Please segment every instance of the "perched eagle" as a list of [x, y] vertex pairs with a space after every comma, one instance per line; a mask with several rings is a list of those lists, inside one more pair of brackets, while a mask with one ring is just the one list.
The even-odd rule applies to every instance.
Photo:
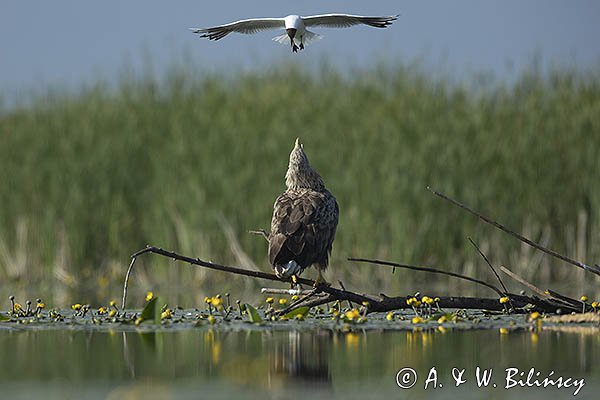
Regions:
[[338, 221], [339, 208], [335, 197], [327, 190], [321, 177], [312, 167], [303, 149], [303, 145], [296, 139], [295, 145], [290, 155], [288, 169], [285, 176], [287, 189], [275, 200], [271, 226], [271, 233], [268, 237], [269, 244], [268, 253], [270, 262], [277, 276], [281, 278], [293, 278], [301, 273], [304, 269], [314, 264], [318, 272], [316, 284], [325, 283], [321, 272], [327, 268]]

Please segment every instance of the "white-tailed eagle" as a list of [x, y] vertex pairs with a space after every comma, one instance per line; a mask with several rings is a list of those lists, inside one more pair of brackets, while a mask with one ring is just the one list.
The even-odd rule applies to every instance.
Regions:
[[285, 178], [287, 189], [275, 200], [271, 226], [271, 232], [268, 236], [269, 245], [268, 250], [269, 260], [277, 276], [283, 278], [295, 277], [314, 264], [318, 272], [316, 284], [325, 283], [321, 272], [327, 268], [338, 222], [339, 208], [336, 199], [325, 187], [323, 180], [316, 170], [312, 168], [300, 142], [296, 139], [295, 145], [290, 155], [288, 168]]

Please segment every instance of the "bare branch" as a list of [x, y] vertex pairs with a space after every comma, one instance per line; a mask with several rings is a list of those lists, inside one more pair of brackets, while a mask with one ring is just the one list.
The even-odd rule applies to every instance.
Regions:
[[258, 230], [249, 230], [248, 233], [249, 233], [262, 236], [268, 243], [270, 236], [271, 235], [264, 230], [265, 229], [260, 229]]
[[473, 241], [471, 237], [468, 237], [468, 239], [471, 243], [476, 249], [483, 258], [490, 268], [498, 280], [504, 291], [504, 293], [508, 293], [508, 291], [498, 274], [493, 266], [487, 257], [474, 241]]
[[122, 309], [124, 310], [125, 308], [127, 293], [129, 278], [136, 260], [136, 257], [132, 257], [129, 267], [127, 271], [124, 283], [123, 293], [122, 304]]
[[284, 315], [294, 309], [303, 306], [302, 303], [303, 303], [308, 300], [313, 296], [317, 294], [317, 289], [313, 289], [307, 294], [303, 297], [298, 299], [284, 309], [277, 312], [278, 316]]
[[473, 282], [487, 287], [491, 289], [496, 292], [500, 296], [504, 296], [505, 293], [495, 286], [486, 282], [460, 274], [449, 272], [428, 267], [423, 267], [404, 264], [380, 260], [376, 260], [360, 258], [348, 258], [349, 261], [358, 262], [370, 263], [380, 265], [402, 268], [419, 271], [428, 272], [446, 275]]
[[[379, 297], [357, 293], [324, 285], [318, 285], [305, 297], [294, 303], [284, 311], [288, 312], [303, 305], [311, 307], [335, 301], [347, 301], [361, 305], [366, 305], [366, 312], [380, 312], [408, 308], [406, 301], [409, 296], [390, 297], [383, 295]], [[504, 293], [494, 286], [478, 280], [460, 275], [423, 267], [406, 266], [401, 264], [375, 260], [351, 259], [352, 261], [365, 262], [373, 262], [394, 267], [406, 268], [437, 273], [454, 276], [481, 284], [492, 289], [500, 295], [507, 295], [514, 305], [516, 312], [527, 312], [532, 310], [526, 305], [532, 304], [534, 309], [545, 312], [554, 312], [559, 308], [568, 311], [580, 312], [581, 308], [581, 303], [570, 305], [568, 301], [557, 305], [554, 301], [543, 300], [537, 297], [533, 297]], [[276, 275], [258, 271], [253, 271], [241, 268], [227, 266], [188, 257], [176, 253], [152, 246], [147, 247], [133, 254], [131, 262], [125, 278], [122, 306], [125, 310], [127, 290], [130, 275], [137, 257], [147, 253], [152, 253], [191, 264], [219, 271], [274, 281], [291, 283], [291, 279], [287, 280], [279, 279]], [[440, 297], [438, 303], [440, 307], [448, 308], [483, 309], [501, 311], [505, 308], [496, 298], [449, 297]], [[314, 281], [298, 277], [297, 282], [302, 284], [314, 286]]]
[[461, 208], [476, 216], [480, 219], [488, 223], [529, 245], [539, 250], [551, 255], [568, 263], [600, 276], [600, 268], [597, 266], [590, 266], [560, 254], [541, 245], [519, 234], [496, 221], [488, 217], [453, 199], [442, 193], [438, 192], [431, 188], [427, 187], [432, 193], [456, 206]]
[[500, 268], [502, 272], [503, 272], [514, 280], [520, 283], [528, 288], [543, 298], [548, 298], [546, 299], [552, 298], [546, 292], [527, 281], [504, 266], [501, 266]]
[[[292, 279], [282, 279], [273, 274], [257, 271], [253, 271], [241, 268], [227, 266], [205, 261], [198, 258], [192, 258], [159, 248], [153, 246], [149, 246], [133, 254], [131, 257], [134, 258], [146, 253], [153, 253], [177, 260], [211, 269], [242, 275], [249, 276], [256, 278], [291, 283]], [[309, 279], [302, 278], [298, 278], [297, 282], [307, 285], [314, 285], [314, 281]]]
[[290, 289], [268, 288], [261, 288], [261, 293], [265, 294], [286, 295], [292, 296], [295, 295], [300, 296], [310, 294], [311, 290], [294, 289]]

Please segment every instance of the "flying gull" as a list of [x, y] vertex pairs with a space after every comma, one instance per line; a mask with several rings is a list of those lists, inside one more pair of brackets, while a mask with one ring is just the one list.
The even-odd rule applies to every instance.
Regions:
[[289, 38], [293, 52], [304, 49], [304, 46], [311, 42], [322, 38], [322, 36], [308, 30], [308, 27], [344, 28], [362, 24], [379, 28], [385, 28], [398, 18], [398, 15], [390, 16], [361, 16], [345, 14], [325, 14], [305, 17], [295, 15], [289, 15], [284, 18], [261, 18], [240, 20], [224, 25], [208, 28], [189, 28], [195, 33], [210, 40], [219, 40], [233, 32], [251, 34], [270, 29], [285, 29], [287, 33], [273, 38], [274, 41], [285, 44]]

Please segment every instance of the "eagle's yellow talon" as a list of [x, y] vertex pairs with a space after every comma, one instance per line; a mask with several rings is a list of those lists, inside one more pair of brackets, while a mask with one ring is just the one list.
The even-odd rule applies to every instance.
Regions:
[[314, 286], [315, 288], [319, 286], [331, 286], [331, 284], [325, 280], [323, 276], [322, 277], [321, 269], [317, 267], [318, 274], [314, 282]]

